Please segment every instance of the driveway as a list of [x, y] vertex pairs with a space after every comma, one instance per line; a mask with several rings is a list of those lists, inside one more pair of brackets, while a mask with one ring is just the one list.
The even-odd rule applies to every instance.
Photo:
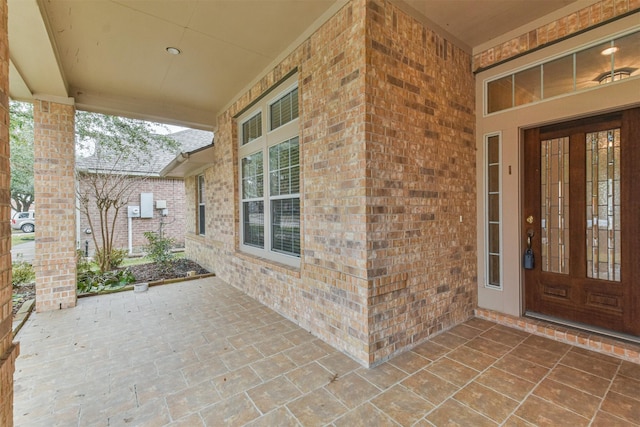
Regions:
[[77, 308], [33, 314], [15, 339], [20, 341], [21, 353], [16, 362], [14, 408], [15, 426], [334, 426], [422, 426], [461, 425], [472, 426], [531, 425], [640, 425], [640, 365], [475, 318], [470, 320], [376, 367], [368, 370], [298, 326], [218, 278], [214, 277], [151, 288], [145, 293], [126, 292], [79, 299]]
[[32, 264], [35, 258], [35, 241], [30, 241], [16, 245], [11, 249], [12, 259], [13, 262], [20, 261], [26, 261]]

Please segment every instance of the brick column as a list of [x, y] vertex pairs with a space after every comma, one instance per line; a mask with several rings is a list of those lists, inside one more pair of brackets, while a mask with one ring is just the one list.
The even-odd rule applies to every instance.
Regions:
[[9, 56], [7, 26], [7, 0], [0, 0], [0, 426], [13, 426], [13, 376], [15, 369], [15, 360], [19, 353], [19, 344], [13, 342], [12, 325], [12, 300], [11, 259], [10, 248], [11, 244], [10, 213], [10, 176], [9, 143], [9, 105], [8, 98], [9, 86], [8, 82]]
[[76, 306], [76, 249], [75, 240], [76, 226], [74, 169], [75, 165], [74, 139], [75, 135], [75, 109], [73, 105], [67, 105], [46, 100], [35, 100], [34, 105], [34, 162], [36, 214], [36, 247], [34, 264], [36, 275], [36, 311], [40, 312]]

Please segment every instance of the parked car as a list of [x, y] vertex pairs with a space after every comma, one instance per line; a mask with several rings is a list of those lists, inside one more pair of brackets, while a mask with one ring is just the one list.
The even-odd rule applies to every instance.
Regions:
[[31, 211], [29, 212], [17, 212], [14, 216], [11, 221], [11, 227], [14, 229], [21, 229], [25, 233], [31, 233], [35, 231], [35, 212]]

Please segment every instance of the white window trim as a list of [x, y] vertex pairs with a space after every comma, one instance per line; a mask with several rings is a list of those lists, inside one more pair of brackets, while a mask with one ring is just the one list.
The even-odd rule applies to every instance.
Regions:
[[[484, 287], [488, 289], [497, 290], [503, 290], [504, 282], [504, 270], [503, 266], [504, 256], [503, 227], [503, 208], [502, 204], [503, 200], [502, 175], [502, 149], [503, 143], [502, 132], [499, 131], [485, 134], [483, 138], [483, 189], [484, 211], [482, 216], [484, 223]], [[489, 246], [489, 204], [488, 161], [489, 157], [488, 146], [489, 137], [498, 136], [499, 151], [498, 152], [499, 211], [500, 216], [499, 227], [500, 262], [499, 263], [500, 283], [499, 287], [490, 283], [489, 272], [490, 255]]]
[[[294, 74], [278, 86], [273, 93], [261, 100], [249, 110], [237, 118], [238, 173], [239, 193], [238, 203], [240, 216], [240, 232], [239, 247], [241, 251], [255, 256], [264, 258], [296, 268], [300, 267], [300, 257], [285, 254], [271, 250], [272, 245], [271, 234], [271, 200], [276, 199], [301, 197], [299, 193], [282, 196], [270, 196], [269, 148], [297, 136], [301, 147], [300, 129], [299, 125], [300, 121], [299, 117], [273, 130], [268, 129], [271, 124], [270, 107], [284, 95], [298, 87], [298, 74]], [[242, 190], [242, 159], [247, 156], [260, 151], [262, 152], [263, 160], [263, 194], [262, 198], [250, 200], [262, 200], [264, 204], [264, 249], [244, 244], [244, 216]], [[262, 135], [242, 146], [242, 124], [256, 115], [262, 110]], [[300, 105], [300, 95], [298, 91], [298, 105]]]

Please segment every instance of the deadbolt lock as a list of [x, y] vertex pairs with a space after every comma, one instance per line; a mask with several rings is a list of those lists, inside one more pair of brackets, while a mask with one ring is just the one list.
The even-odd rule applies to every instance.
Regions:
[[534, 220], [534, 217], [531, 215], [526, 218], [526, 222], [529, 224], [533, 224]]

